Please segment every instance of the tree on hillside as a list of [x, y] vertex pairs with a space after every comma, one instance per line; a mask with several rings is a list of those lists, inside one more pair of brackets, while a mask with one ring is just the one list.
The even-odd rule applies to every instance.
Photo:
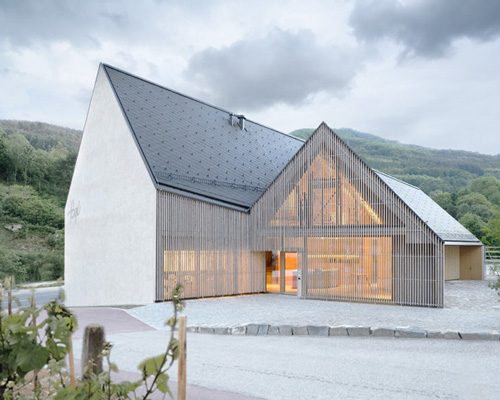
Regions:
[[492, 205], [486, 198], [483, 194], [479, 193], [472, 192], [461, 197], [457, 200], [456, 205], [457, 207], [456, 216], [459, 220], [467, 214], [474, 214], [479, 216], [485, 224], [491, 218], [492, 214]]
[[433, 200], [452, 216], [455, 216], [456, 212], [456, 208], [453, 201], [452, 196], [449, 192], [443, 192], [439, 191], [441, 192], [436, 192], [432, 197]]
[[500, 209], [499, 205], [494, 207], [493, 217], [489, 220], [484, 229], [485, 233], [483, 238], [483, 242], [488, 246], [500, 246]]
[[39, 191], [41, 190], [41, 183], [45, 178], [48, 172], [50, 165], [50, 158], [46, 151], [40, 149], [36, 149], [34, 153], [32, 158], [30, 176], [30, 181], [33, 186], [36, 186]]
[[493, 204], [500, 206], [500, 181], [496, 178], [492, 176], [485, 176], [476, 179], [472, 181], [469, 187], [471, 191], [475, 192], [480, 193], [485, 196], [486, 199]]
[[10, 162], [6, 144], [6, 136], [4, 132], [0, 129], [0, 178], [2, 179], [6, 179], [8, 174], [7, 173]]
[[479, 239], [483, 237], [485, 232], [486, 224], [481, 218], [481, 217], [476, 214], [472, 213], [467, 213], [462, 216], [458, 221], [466, 228], [475, 236]]
[[5, 140], [6, 149], [9, 159], [12, 164], [13, 170], [13, 180], [15, 184], [17, 181], [17, 176], [19, 171], [26, 171], [29, 163], [30, 162], [29, 158], [32, 153], [33, 149], [25, 137], [19, 134], [15, 134], [8, 136]]

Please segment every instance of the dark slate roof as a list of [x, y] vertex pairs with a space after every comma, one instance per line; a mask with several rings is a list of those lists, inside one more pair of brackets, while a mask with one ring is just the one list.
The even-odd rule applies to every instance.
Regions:
[[450, 215], [420, 189], [403, 181], [378, 171], [374, 171], [423, 221], [445, 242], [473, 242], [481, 244], [479, 240], [454, 218]]
[[243, 131], [238, 124], [238, 117], [231, 123], [231, 113], [127, 73], [107, 65], [103, 65], [147, 166], [157, 188], [174, 192], [216, 203], [247, 210], [253, 205], [305, 142], [299, 139], [245, 119]]

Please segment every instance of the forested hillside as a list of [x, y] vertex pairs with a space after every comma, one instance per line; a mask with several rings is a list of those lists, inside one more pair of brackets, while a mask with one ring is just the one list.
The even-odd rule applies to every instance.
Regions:
[[64, 206], [81, 138], [81, 132], [38, 122], [16, 121], [0, 121], [0, 279], [7, 275], [14, 274], [18, 282], [57, 279], [63, 276], [64, 258], [63, 250], [64, 240]]
[[[64, 268], [64, 207], [81, 138], [79, 131], [39, 122], [0, 121], [0, 279], [9, 274], [14, 274], [18, 282], [55, 279], [62, 277]], [[416, 185], [429, 194], [444, 208], [487, 244], [500, 246], [500, 156], [489, 156], [465, 151], [435, 150], [417, 146], [404, 145], [372, 135], [348, 129], [335, 130], [345, 142], [372, 167]], [[300, 129], [291, 133], [306, 140], [314, 130]]]

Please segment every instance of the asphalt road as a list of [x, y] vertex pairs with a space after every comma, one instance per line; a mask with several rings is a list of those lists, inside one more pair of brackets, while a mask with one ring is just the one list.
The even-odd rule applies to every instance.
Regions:
[[[187, 355], [187, 383], [265, 399], [473, 399], [498, 400], [500, 391], [500, 343], [491, 341], [461, 341], [430, 339], [367, 338], [341, 337], [332, 338], [253, 336], [237, 336], [188, 334]], [[126, 333], [107, 336], [114, 344], [112, 359], [124, 370], [133, 371], [142, 359], [162, 352], [167, 336], [167, 331], [146, 331], [139, 335]], [[172, 379], [177, 379], [173, 370]]]
[[[187, 351], [187, 378], [190, 385], [265, 399], [473, 399], [498, 400], [500, 391], [500, 341], [468, 341], [458, 340], [334, 337], [234, 336], [228, 335], [188, 334]], [[136, 372], [137, 365], [145, 358], [161, 353], [165, 348], [168, 332], [164, 330], [156, 330], [136, 321], [137, 326], [117, 315], [113, 319], [105, 308], [91, 309], [75, 309], [83, 328], [88, 322], [98, 322], [106, 325], [107, 339], [113, 343], [112, 359], [124, 371]], [[37, 289], [37, 300], [40, 304], [57, 296], [59, 288]], [[81, 335], [75, 335], [75, 355], [81, 354]], [[15, 293], [25, 303], [30, 293], [29, 289]], [[214, 398], [219, 400], [222, 392], [214, 392]], [[207, 399], [206, 392], [202, 392], [200, 399]], [[172, 379], [176, 379], [175, 367], [171, 375]]]
[[[34, 293], [37, 305], [42, 305], [53, 299], [57, 298], [62, 287], [48, 287], [44, 288], [37, 288]], [[29, 305], [28, 298], [33, 294], [30, 289], [22, 289], [20, 290], [14, 290], [12, 293], [13, 297], [16, 297], [20, 302], [23, 307]], [[7, 293], [5, 293], [4, 300], [2, 306], [4, 310], [7, 309]], [[18, 306], [13, 302], [13, 309]]]

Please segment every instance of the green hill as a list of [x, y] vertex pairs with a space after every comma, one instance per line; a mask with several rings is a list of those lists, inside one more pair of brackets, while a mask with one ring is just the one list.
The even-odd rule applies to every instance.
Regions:
[[64, 207], [82, 134], [80, 131], [38, 122], [0, 120], [0, 279], [13, 274], [17, 282], [59, 279], [63, 275], [64, 263]]
[[81, 131], [41, 122], [22, 121], [12, 120], [0, 120], [0, 128], [6, 135], [19, 134], [23, 135], [34, 149], [40, 149], [48, 151], [60, 144], [61, 146], [69, 151], [77, 152], [80, 145], [82, 135]]
[[[342, 128], [333, 130], [371, 167], [396, 177], [421, 188], [426, 193], [431, 194], [438, 191], [453, 192], [466, 187], [476, 178], [490, 175], [500, 179], [500, 155], [493, 156], [465, 151], [431, 149], [419, 146], [402, 144], [396, 141], [387, 140], [371, 134], [356, 131], [351, 129]], [[314, 129], [298, 129], [289, 134], [306, 140], [314, 131]]]

